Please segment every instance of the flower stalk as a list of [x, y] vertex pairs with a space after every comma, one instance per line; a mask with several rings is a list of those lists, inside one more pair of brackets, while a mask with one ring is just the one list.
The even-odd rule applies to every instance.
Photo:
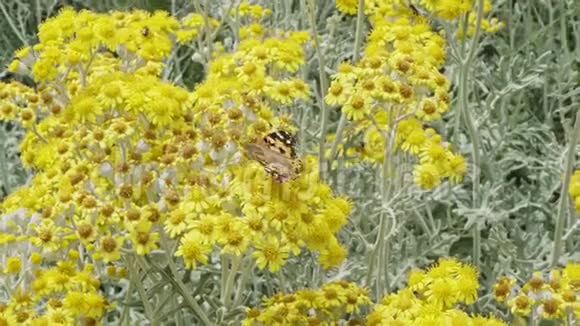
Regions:
[[319, 174], [321, 180], [326, 180], [327, 168], [328, 170], [325, 154], [326, 145], [325, 138], [328, 127], [328, 121], [329, 109], [324, 100], [326, 92], [328, 88], [328, 82], [324, 69], [326, 65], [324, 56], [322, 52], [318, 38], [316, 15], [316, 0], [309, 0], [309, 13], [311, 29], [311, 33], [319, 65], [318, 64], [318, 69], [320, 84], [320, 98], [321, 116], [320, 129], [319, 152]]
[[124, 258], [129, 271], [130, 282], [136, 289], [142, 301], [145, 315], [148, 320], [153, 321], [154, 317], [153, 308], [149, 300], [146, 292], [143, 286], [143, 283], [139, 273], [139, 269], [136, 255], [132, 255], [131, 254], [132, 258], [128, 257]]
[[556, 218], [556, 225], [554, 233], [554, 238], [551, 263], [551, 267], [554, 268], [558, 263], [562, 250], [564, 244], [563, 237], [564, 226], [566, 221], [566, 213], [569, 201], [568, 191], [572, 174], [574, 169], [575, 155], [576, 151], [575, 150], [578, 139], [580, 136], [580, 110], [578, 110], [575, 117], [575, 121], [571, 137], [565, 164], [565, 171], [564, 178], [561, 189], [561, 195]]
[[11, 191], [11, 187], [9, 178], [8, 173], [8, 165], [7, 161], [8, 159], [7, 154], [5, 148], [5, 142], [7, 137], [4, 129], [0, 127], [0, 142], [1, 140], [0, 147], [0, 171], [1, 185], [6, 193], [8, 195]]
[[[479, 133], [475, 125], [474, 120], [469, 109], [469, 94], [468, 90], [469, 72], [479, 44], [479, 40], [481, 29], [481, 22], [483, 17], [484, 1], [478, 0], [477, 5], [477, 15], [473, 40], [468, 53], [463, 59], [460, 65], [460, 75], [459, 96], [460, 110], [459, 114], [462, 116], [468, 131], [472, 145], [472, 199], [474, 207], [479, 207], [480, 203], [480, 186], [481, 164], [481, 142]], [[473, 243], [472, 259], [475, 266], [479, 267], [481, 252], [481, 236], [478, 223], [474, 223], [472, 231]], [[467, 42], [467, 35], [464, 35], [464, 42]]]

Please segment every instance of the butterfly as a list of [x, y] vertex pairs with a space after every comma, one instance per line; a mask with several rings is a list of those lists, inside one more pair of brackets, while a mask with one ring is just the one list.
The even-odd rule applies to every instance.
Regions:
[[296, 138], [288, 132], [283, 130], [272, 132], [256, 142], [250, 143], [245, 145], [246, 154], [248, 158], [257, 161], [264, 166], [264, 170], [276, 181], [280, 183], [296, 179], [303, 169], [303, 162], [297, 157], [295, 148], [296, 144]]

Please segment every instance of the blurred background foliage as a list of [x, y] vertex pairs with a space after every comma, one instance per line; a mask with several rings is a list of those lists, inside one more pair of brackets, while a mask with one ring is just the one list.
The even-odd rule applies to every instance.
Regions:
[[[404, 281], [404, 272], [411, 266], [424, 266], [440, 256], [453, 255], [465, 260], [471, 253], [472, 239], [469, 230], [473, 222], [482, 225], [482, 284], [489, 289], [498, 275], [508, 273], [524, 280], [531, 271], [548, 268], [566, 148], [573, 118], [580, 102], [580, 8], [575, 1], [508, 0], [494, 2], [494, 15], [504, 22], [506, 27], [498, 33], [484, 35], [472, 71], [469, 89], [471, 107], [483, 148], [481, 207], [473, 207], [470, 175], [459, 185], [446, 184], [431, 193], [410, 189], [400, 194], [396, 206], [396, 222], [391, 233], [388, 270], [391, 288], [399, 287]], [[23, 1], [0, 1], [0, 64], [5, 67], [15, 50], [34, 41], [38, 24], [65, 5], [98, 11], [139, 9], [152, 10], [166, 10], [179, 17], [194, 10], [193, 2], [156, 0], [130, 1], [95, 0], [61, 1], [33, 0]], [[349, 265], [335, 277], [364, 278], [366, 245], [356, 234], [369, 234], [377, 226], [372, 217], [380, 201], [374, 188], [376, 169], [359, 165], [345, 169], [345, 183], [335, 179], [335, 186], [349, 195], [357, 204], [348, 226], [343, 232], [343, 241], [350, 243]], [[334, 2], [319, 7], [319, 31], [324, 38], [322, 45], [327, 60], [325, 69], [331, 75], [339, 62], [352, 56], [354, 26], [356, 17], [340, 17], [334, 9]], [[26, 171], [18, 160], [18, 144], [23, 132], [17, 125], [0, 123], [0, 161], [9, 166], [0, 180], [2, 195], [26, 181], [33, 171]], [[203, 78], [203, 70], [191, 59], [197, 49], [183, 47], [171, 59], [169, 78], [190, 87]], [[435, 128], [467, 157], [472, 147], [462, 124], [458, 122], [454, 108]], [[567, 229], [566, 252], [562, 260], [579, 260], [579, 232]], [[281, 27], [306, 28], [300, 25], [300, 11], [279, 21]], [[450, 57], [446, 73], [453, 81], [453, 92], [457, 94], [458, 76], [454, 60]], [[317, 60], [309, 60], [302, 73], [315, 80]], [[296, 287], [310, 283], [304, 277], [299, 265], [295, 272]], [[572, 226], [575, 214], [570, 204], [568, 226]], [[491, 303], [490, 295], [481, 297], [480, 304]], [[334, 129], [339, 115], [334, 111], [331, 115]], [[316, 131], [316, 119], [310, 119], [309, 128]], [[21, 78], [3, 72], [2, 79]], [[294, 0], [292, 6], [304, 3]]]

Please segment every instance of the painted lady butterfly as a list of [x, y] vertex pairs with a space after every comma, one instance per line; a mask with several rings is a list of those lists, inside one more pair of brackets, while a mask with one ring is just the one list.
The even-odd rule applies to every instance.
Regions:
[[274, 180], [280, 183], [296, 179], [303, 168], [303, 162], [297, 157], [295, 149], [296, 139], [293, 135], [285, 131], [274, 131], [261, 139], [257, 142], [247, 144], [245, 147], [248, 158], [258, 161], [263, 165], [266, 172], [272, 176]]

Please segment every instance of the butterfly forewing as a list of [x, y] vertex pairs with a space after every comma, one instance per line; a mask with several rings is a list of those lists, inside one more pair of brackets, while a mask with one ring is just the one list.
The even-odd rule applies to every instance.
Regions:
[[296, 158], [295, 148], [296, 142], [296, 138], [292, 135], [286, 131], [276, 131], [269, 134], [263, 138], [263, 141], [273, 150], [277, 151], [281, 154], [288, 157], [292, 158]]

